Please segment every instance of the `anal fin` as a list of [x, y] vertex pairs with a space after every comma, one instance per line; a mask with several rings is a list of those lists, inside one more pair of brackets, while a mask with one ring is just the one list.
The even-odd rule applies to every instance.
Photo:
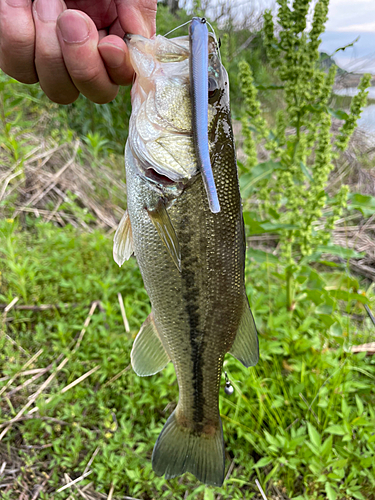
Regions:
[[155, 208], [146, 210], [160, 237], [167, 249], [174, 263], [179, 271], [181, 271], [181, 254], [178, 239], [174, 228], [169, 216], [163, 200], [160, 199]]
[[170, 360], [169, 356], [165, 350], [163, 345], [154, 320], [152, 311], [142, 325], [140, 330], [133, 344], [131, 355], [131, 360], [132, 366], [137, 375], [142, 376], [149, 376], [158, 372], [164, 368]]
[[130, 258], [134, 251], [133, 244], [132, 234], [132, 230], [129, 216], [127, 210], [126, 210], [121, 220], [117, 229], [114, 237], [113, 252], [113, 257], [116, 263], [121, 267], [124, 262]]
[[259, 359], [259, 346], [256, 326], [250, 308], [247, 297], [244, 293], [244, 302], [243, 311], [238, 330], [233, 344], [229, 352], [232, 355], [242, 363], [246, 367], [255, 366]]

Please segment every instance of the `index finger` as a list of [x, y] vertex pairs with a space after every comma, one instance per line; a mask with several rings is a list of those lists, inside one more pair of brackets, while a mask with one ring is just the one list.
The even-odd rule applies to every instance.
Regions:
[[121, 26], [125, 33], [139, 34], [146, 37], [150, 38], [156, 33], [156, 20], [157, 0], [115, 0], [119, 19]]
[[36, 83], [38, 80], [34, 62], [35, 42], [35, 31], [32, 13], [32, 0], [0, 0], [0, 66], [3, 71], [23, 83]]

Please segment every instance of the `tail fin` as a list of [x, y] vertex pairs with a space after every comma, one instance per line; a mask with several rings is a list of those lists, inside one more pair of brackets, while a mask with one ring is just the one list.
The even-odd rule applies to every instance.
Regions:
[[199, 481], [209, 485], [221, 486], [224, 480], [224, 475], [225, 457], [223, 435], [221, 420], [219, 415], [220, 425], [214, 434], [210, 435], [202, 433], [198, 433], [192, 429], [181, 426], [178, 422], [174, 411], [168, 419], [154, 447], [152, 458], [152, 463], [153, 469], [157, 475], [162, 476], [164, 473], [166, 480], [190, 471]]

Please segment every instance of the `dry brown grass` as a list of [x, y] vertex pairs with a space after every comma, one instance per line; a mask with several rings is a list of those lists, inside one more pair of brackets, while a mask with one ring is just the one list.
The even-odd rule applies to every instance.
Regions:
[[[126, 203], [125, 173], [121, 161], [115, 157], [106, 158], [104, 164], [94, 160], [83, 143], [77, 139], [73, 142], [59, 145], [51, 139], [43, 140], [36, 135], [29, 135], [28, 140], [33, 147], [30, 153], [20, 161], [11, 163], [11, 159], [0, 148], [0, 201], [4, 202], [0, 210], [0, 216], [6, 217], [9, 213], [7, 206], [11, 205], [15, 210], [13, 218], [25, 213], [32, 213], [43, 221], [53, 221], [57, 224], [63, 226], [67, 223], [91, 231], [93, 226], [115, 230], [123, 212], [121, 206]], [[83, 216], [88, 213], [94, 217], [94, 224], [88, 224]]]

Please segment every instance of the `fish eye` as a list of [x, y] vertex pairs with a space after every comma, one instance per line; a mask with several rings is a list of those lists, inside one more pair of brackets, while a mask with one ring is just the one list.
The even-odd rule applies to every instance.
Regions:
[[210, 104], [211, 104], [217, 100], [220, 95], [220, 89], [217, 82], [215, 78], [209, 76], [208, 81], [208, 100]]

